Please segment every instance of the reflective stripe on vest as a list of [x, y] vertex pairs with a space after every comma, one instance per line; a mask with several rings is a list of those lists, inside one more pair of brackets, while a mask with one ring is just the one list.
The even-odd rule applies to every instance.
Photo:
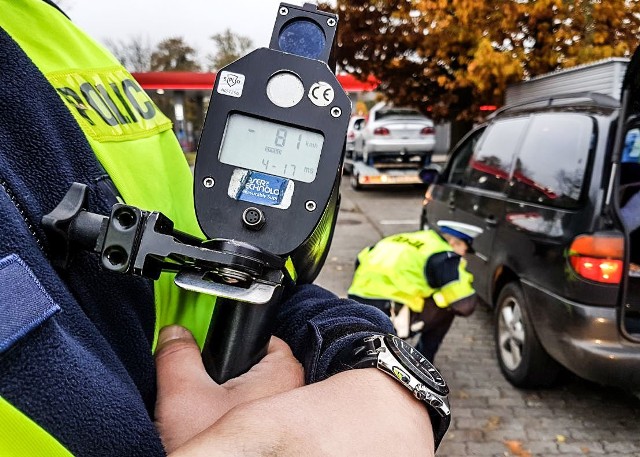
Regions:
[[442, 287], [432, 295], [432, 297], [437, 306], [441, 308], [445, 308], [457, 301], [475, 294], [475, 291], [472, 286], [473, 280], [473, 275], [466, 270], [466, 260], [462, 257], [458, 266], [458, 280], [450, 282]]
[[72, 455], [65, 447], [29, 418], [0, 396], [0, 455], [4, 457], [23, 457], [36, 456], [59, 457], [72, 457]]
[[[437, 252], [452, 251], [448, 243], [433, 230], [393, 235], [380, 241], [370, 250], [365, 248], [358, 256], [360, 263], [348, 293], [365, 298], [383, 298], [406, 304], [413, 312], [422, 312], [424, 305], [424, 299], [438, 293], [439, 306], [445, 307], [454, 301], [469, 295], [469, 289], [474, 293], [468, 280], [471, 275], [467, 272], [456, 281], [438, 290], [430, 287], [425, 278], [425, 267], [428, 258]], [[464, 269], [462, 261], [459, 270]]]
[[[134, 79], [107, 50], [89, 38], [55, 8], [40, 0], [0, 0], [4, 28], [29, 56], [55, 89], [78, 123], [98, 159], [111, 178], [126, 203], [148, 210], [160, 211], [173, 220], [176, 229], [202, 237], [195, 216], [193, 200], [193, 177], [178, 142], [171, 128], [171, 121], [163, 115]], [[215, 301], [213, 297], [185, 291], [174, 286], [172, 274], [164, 274], [154, 284], [156, 311], [155, 339], [161, 326], [177, 323], [190, 329], [202, 347]], [[65, 52], [66, 47], [51, 43], [73, 43], [74, 54]], [[37, 31], [23, 25], [26, 13], [30, 24], [38, 23]]]

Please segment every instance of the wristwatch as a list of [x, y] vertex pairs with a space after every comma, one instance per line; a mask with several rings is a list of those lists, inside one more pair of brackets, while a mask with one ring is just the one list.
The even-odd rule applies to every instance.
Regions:
[[334, 373], [347, 369], [375, 367], [395, 379], [412, 392], [415, 397], [426, 405], [432, 423], [436, 450], [450, 425], [451, 415], [448, 397], [449, 390], [445, 381], [437, 369], [417, 350], [395, 335], [374, 333], [357, 340], [348, 348], [339, 353], [332, 365]]

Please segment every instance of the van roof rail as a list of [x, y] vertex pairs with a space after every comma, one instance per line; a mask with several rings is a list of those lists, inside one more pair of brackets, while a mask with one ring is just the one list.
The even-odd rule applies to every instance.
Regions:
[[587, 91], [585, 92], [571, 93], [561, 94], [533, 99], [515, 104], [505, 106], [497, 110], [487, 117], [487, 120], [510, 111], [524, 108], [530, 105], [537, 105], [541, 107], [558, 105], [562, 104], [561, 101], [565, 101], [573, 99], [587, 99], [594, 103], [592, 105], [615, 109], [620, 107], [620, 101], [608, 95], [596, 92]]

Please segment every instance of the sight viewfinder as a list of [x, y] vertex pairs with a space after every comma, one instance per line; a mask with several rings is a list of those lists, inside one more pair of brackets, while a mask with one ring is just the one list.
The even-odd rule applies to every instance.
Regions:
[[329, 64], [337, 25], [337, 19], [335, 15], [317, 10], [315, 5], [307, 3], [302, 7], [289, 4], [281, 3], [279, 8], [270, 43], [270, 49], [277, 50], [307, 58], [319, 60]]
[[280, 50], [313, 59], [319, 59], [326, 47], [326, 39], [322, 29], [314, 22], [306, 20], [297, 20], [289, 23], [282, 29], [278, 39], [278, 45]]

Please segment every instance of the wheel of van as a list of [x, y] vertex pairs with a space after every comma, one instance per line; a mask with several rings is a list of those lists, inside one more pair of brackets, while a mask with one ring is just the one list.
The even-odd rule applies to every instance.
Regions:
[[561, 369], [559, 364], [549, 356], [540, 343], [533, 327], [520, 285], [514, 281], [506, 285], [500, 293], [494, 315], [494, 334], [497, 356], [501, 371], [505, 377], [512, 385], [522, 388], [547, 387], [552, 385], [557, 379]]

